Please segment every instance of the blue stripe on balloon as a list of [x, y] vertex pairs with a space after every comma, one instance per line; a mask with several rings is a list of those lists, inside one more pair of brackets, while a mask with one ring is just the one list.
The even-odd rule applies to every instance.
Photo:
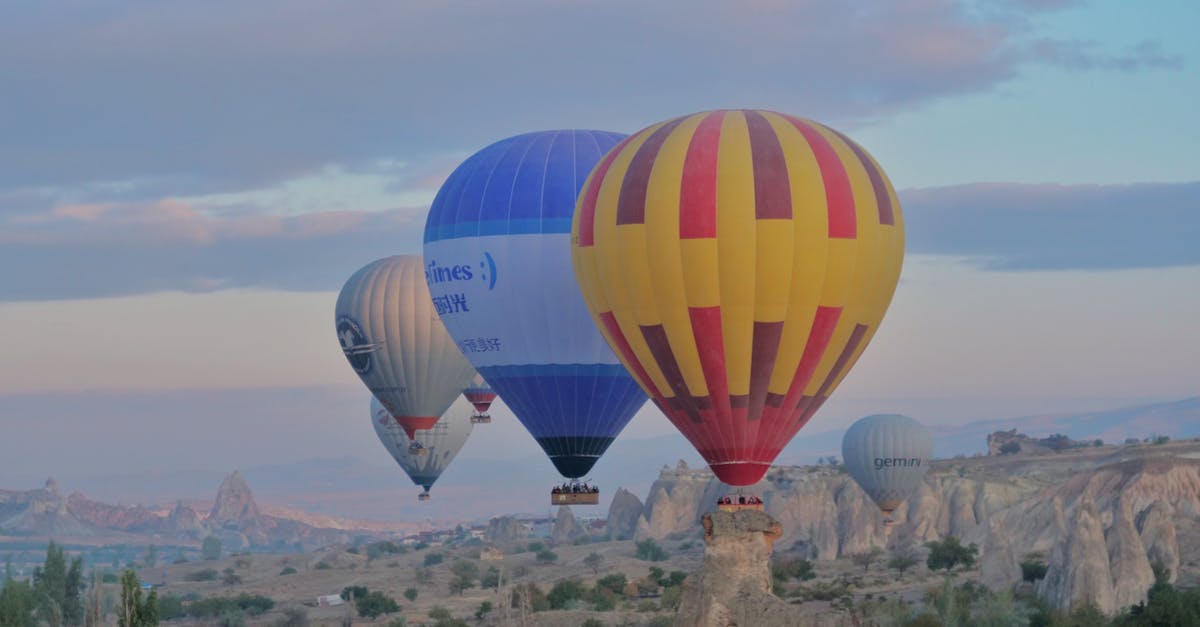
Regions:
[[615, 438], [647, 399], [644, 393], [620, 364], [566, 364], [568, 365], [506, 366], [485, 367], [478, 369], [534, 438], [581, 436]]

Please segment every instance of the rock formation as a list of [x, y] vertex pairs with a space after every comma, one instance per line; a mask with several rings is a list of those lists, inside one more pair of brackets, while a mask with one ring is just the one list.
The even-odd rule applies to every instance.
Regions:
[[702, 515], [706, 556], [700, 568], [683, 582], [680, 606], [675, 618], [675, 624], [680, 626], [805, 627], [850, 625], [849, 616], [835, 612], [814, 616], [812, 612], [788, 604], [771, 593], [770, 557], [774, 543], [783, 534], [780, 524], [764, 512], [747, 510], [735, 512], [713, 512]]
[[511, 516], [503, 516], [490, 519], [485, 535], [485, 540], [489, 543], [504, 547], [508, 547], [529, 537], [530, 529], [523, 523]]
[[578, 523], [569, 506], [560, 506], [553, 528], [551, 539], [556, 544], [562, 545], [567, 544], [571, 544], [577, 540], [588, 537], [587, 530]]
[[1065, 542], [1060, 542], [1051, 554], [1045, 578], [1039, 582], [1037, 588], [1039, 595], [1053, 606], [1065, 611], [1087, 604], [1094, 605], [1103, 612], [1112, 614], [1116, 607], [1116, 599], [1109, 570], [1108, 553], [1098, 517], [1091, 503], [1086, 503], [1078, 508], [1072, 529], [1065, 530]]
[[641, 519], [644, 507], [642, 501], [634, 494], [623, 488], [618, 488], [611, 502], [606, 521], [606, 529], [612, 540], [632, 539], [637, 530], [639, 520]]

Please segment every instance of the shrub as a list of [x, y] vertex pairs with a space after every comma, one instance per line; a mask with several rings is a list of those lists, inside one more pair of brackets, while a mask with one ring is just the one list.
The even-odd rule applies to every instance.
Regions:
[[405, 598], [411, 602], [415, 602], [418, 596], [418, 589], [410, 587], [405, 590], [403, 594]]
[[369, 591], [367, 587], [359, 585], [345, 586], [339, 596], [344, 600], [348, 601], [360, 599], [368, 595]]
[[328, 570], [332, 568], [332, 566], [326, 562], [320, 561], [314, 566], [314, 570]]
[[425, 554], [423, 560], [423, 564], [425, 567], [429, 567], [443, 563], [445, 557], [440, 553], [433, 552]]
[[205, 569], [185, 575], [184, 580], [192, 582], [196, 582], [215, 581], [218, 577], [220, 573], [214, 569]]
[[595, 552], [593, 552], [584, 558], [583, 563], [592, 570], [594, 574], [598, 574], [604, 560], [603, 556]]
[[625, 588], [628, 582], [625, 574], [621, 573], [616, 573], [600, 578], [595, 584], [597, 588], [604, 588], [609, 590], [615, 594], [623, 594]]
[[547, 599], [551, 609], [567, 609], [571, 603], [583, 597], [586, 591], [585, 587], [579, 581], [567, 579], [557, 582], [548, 594]]
[[638, 559], [655, 562], [666, 560], [669, 556], [665, 550], [652, 539], [647, 539], [636, 543], [635, 555]]
[[295, 574], [299, 571], [293, 567], [289, 566], [284, 568], [280, 571], [279, 576], [283, 576]]
[[476, 619], [482, 621], [484, 617], [493, 610], [493, 604], [489, 601], [483, 601], [477, 609], [474, 615]]
[[558, 560], [558, 555], [554, 552], [548, 549], [544, 549], [537, 552], [536, 557], [537, 561], [542, 564], [548, 564]]
[[521, 608], [521, 600], [522, 596], [528, 598], [531, 610], [535, 612], [544, 611], [550, 608], [549, 602], [545, 593], [535, 583], [524, 583], [513, 587], [510, 599], [510, 606], [514, 608]]
[[372, 591], [362, 597], [356, 599], [355, 606], [359, 616], [362, 617], [373, 619], [383, 614], [393, 613], [399, 611], [400, 607], [395, 600], [380, 591]]
[[926, 562], [930, 570], [943, 569], [949, 571], [961, 564], [965, 570], [974, 566], [978, 553], [978, 547], [974, 544], [965, 547], [961, 545], [959, 539], [953, 536], [946, 536], [943, 542], [931, 541], [925, 544], [931, 550]]
[[429, 618], [436, 620], [443, 620], [452, 618], [450, 611], [446, 608], [440, 605], [436, 605], [427, 612]]
[[541, 551], [545, 549], [545, 544], [539, 541], [535, 541], [530, 543], [527, 548], [528, 552], [536, 553]]
[[910, 545], [894, 551], [887, 563], [887, 567], [898, 571], [902, 577], [906, 571], [917, 564], [919, 560], [915, 552]]
[[681, 588], [678, 586], [671, 586], [663, 589], [662, 595], [660, 600], [660, 604], [663, 610], [669, 610], [674, 611], [678, 609], [681, 598]]
[[489, 566], [488, 570], [480, 577], [480, 588], [498, 588], [501, 584], [501, 574], [495, 566]]

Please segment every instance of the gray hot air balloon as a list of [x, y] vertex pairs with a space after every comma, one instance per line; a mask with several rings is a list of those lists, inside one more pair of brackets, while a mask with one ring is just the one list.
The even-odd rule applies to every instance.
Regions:
[[842, 447], [843, 456], [848, 472], [884, 513], [886, 522], [890, 522], [892, 511], [902, 503], [919, 487], [928, 469], [933, 453], [933, 443], [929, 432], [916, 420], [902, 415], [891, 414], [867, 416], [854, 423], [845, 434]]
[[413, 255], [382, 258], [355, 272], [346, 282], [337, 300], [335, 315], [338, 340], [349, 363], [373, 394], [391, 413], [410, 439], [418, 436], [414, 432], [431, 428], [472, 379], [475, 372], [445, 328], [437, 313], [426, 282], [422, 257]]
[[425, 454], [415, 455], [412, 446], [413, 442], [376, 398], [371, 399], [371, 418], [376, 434], [390, 454], [415, 484], [423, 487], [424, 491], [418, 496], [421, 501], [430, 500], [429, 490], [466, 442], [472, 431], [472, 406], [464, 400], [456, 401], [429, 430], [420, 432]]

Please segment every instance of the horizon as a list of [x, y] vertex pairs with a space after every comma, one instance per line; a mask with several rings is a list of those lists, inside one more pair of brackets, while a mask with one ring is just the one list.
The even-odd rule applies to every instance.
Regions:
[[[532, 495], [560, 478], [503, 402], [474, 433], [435, 491], [448, 497], [422, 508], [368, 425], [368, 393], [340, 354], [333, 326], [336, 292], [352, 271], [381, 256], [420, 252], [426, 212], [442, 181], [463, 158], [499, 138], [543, 128], [601, 128], [630, 134], [660, 119], [714, 108], [759, 107], [812, 118], [844, 132], [872, 153], [897, 189], [907, 226], [907, 254], [897, 293], [875, 339], [840, 388], [787, 450], [800, 451], [866, 414], [903, 413], [934, 427], [1116, 409], [1196, 398], [1200, 357], [1200, 163], [1189, 150], [1200, 142], [1192, 104], [1200, 99], [1200, 44], [1187, 25], [1200, 23], [1200, 4], [1168, 3], [1151, 10], [1118, 1], [876, 4], [684, 3], [545, 6], [535, 2], [362, 7], [216, 2], [201, 15], [188, 7], [100, 1], [86, 7], [30, 5], [0, 7], [0, 73], [11, 94], [0, 132], [0, 428], [0, 489], [36, 476], [144, 478], [143, 492], [173, 473], [197, 477], [232, 468], [266, 468], [323, 459], [354, 459], [392, 474], [375, 479], [401, 496], [391, 510], [419, 516], [453, 511], [453, 496], [473, 493], [458, 470], [503, 463]], [[652, 405], [647, 403], [613, 445], [658, 454], [639, 444], [666, 437], [660, 464], [700, 458]], [[615, 480], [625, 470], [602, 458], [594, 475]]]

